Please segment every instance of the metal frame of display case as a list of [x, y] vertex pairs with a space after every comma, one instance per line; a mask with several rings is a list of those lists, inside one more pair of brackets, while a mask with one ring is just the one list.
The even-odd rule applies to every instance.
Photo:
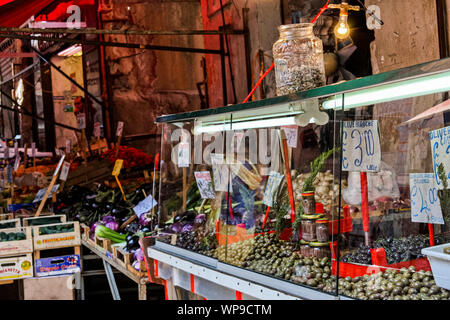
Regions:
[[[230, 130], [234, 121], [257, 120], [297, 114], [305, 111], [295, 108], [295, 103], [304, 100], [324, 98], [321, 102], [322, 110], [327, 109], [337, 111], [343, 111], [353, 108], [372, 105], [385, 102], [450, 91], [450, 57], [405, 68], [374, 75], [336, 84], [267, 99], [217, 108], [161, 116], [156, 119], [156, 123], [176, 123], [192, 121], [213, 121], [210, 123], [230, 123]], [[281, 279], [279, 279], [217, 261], [217, 266], [215, 271], [225, 275], [232, 275], [232, 281], [245, 280], [305, 299], [343, 299], [348, 300], [353, 298], [341, 296], [337, 290], [335, 295], [327, 293]], [[178, 259], [187, 259], [200, 267], [199, 260], [195, 259], [194, 254], [184, 249], [174, 250], [170, 245], [163, 251], [157, 246], [149, 249], [149, 255], [156, 260], [161, 259], [164, 255], [171, 254]], [[164, 258], [166, 263], [170, 263], [176, 269], [180, 264]], [[326, 108], [322, 107], [327, 100], [334, 102]], [[231, 286], [230, 282], [221, 284], [225, 286]], [[341, 215], [341, 209], [339, 209], [338, 220]]]

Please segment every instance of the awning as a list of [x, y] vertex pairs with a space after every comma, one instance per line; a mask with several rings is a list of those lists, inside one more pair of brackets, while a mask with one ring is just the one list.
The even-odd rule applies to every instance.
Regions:
[[31, 17], [56, 0], [0, 0], [0, 26], [5, 27], [20, 27], [24, 23]]

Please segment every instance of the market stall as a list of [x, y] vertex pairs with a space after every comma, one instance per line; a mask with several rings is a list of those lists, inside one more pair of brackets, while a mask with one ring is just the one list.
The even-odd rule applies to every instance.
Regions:
[[[286, 81], [278, 97], [215, 109], [163, 116], [157, 120], [162, 129], [159, 235], [154, 246], [148, 248], [148, 255], [155, 260], [160, 276], [204, 297], [214, 297], [214, 291], [223, 290], [225, 296], [238, 299], [274, 297], [308, 299], [415, 300], [445, 300], [449, 299], [448, 256], [449, 249], [448, 172], [448, 126], [441, 112], [435, 112], [417, 125], [407, 122], [416, 115], [407, 102], [417, 97], [434, 95], [437, 99], [445, 99], [442, 93], [449, 90], [450, 59], [441, 60], [329, 86], [316, 85], [300, 89], [286, 80], [291, 76], [297, 79], [308, 78], [312, 68], [284, 70], [284, 64], [275, 67], [277, 82]], [[421, 160], [417, 159], [416, 148], [420, 148]], [[388, 114], [388, 108], [400, 108]]]

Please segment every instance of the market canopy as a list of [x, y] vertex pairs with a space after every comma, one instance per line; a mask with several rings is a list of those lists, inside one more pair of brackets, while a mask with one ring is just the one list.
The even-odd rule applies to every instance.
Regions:
[[20, 27], [24, 23], [32, 16], [36, 14], [50, 4], [56, 0], [0, 0], [0, 26], [5, 27]]

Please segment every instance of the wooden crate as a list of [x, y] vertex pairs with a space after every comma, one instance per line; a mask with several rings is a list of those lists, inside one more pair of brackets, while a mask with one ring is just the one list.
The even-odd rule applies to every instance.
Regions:
[[142, 270], [146, 270], [147, 274], [147, 276], [150, 282], [161, 285], [164, 285], [164, 280], [160, 278], [155, 275], [155, 266], [154, 259], [150, 258], [148, 255], [148, 248], [154, 245], [156, 237], [150, 237], [145, 237], [140, 239], [139, 242], [143, 252], [145, 264], [146, 269], [139, 269]]
[[98, 236], [94, 234], [94, 243], [96, 248], [103, 253], [106, 254], [107, 252], [112, 253], [112, 249], [111, 247], [112, 241], [108, 239], [99, 237]]
[[[95, 246], [95, 243], [93, 239], [92, 240], [91, 237], [92, 233], [90, 229], [90, 227], [85, 224], [81, 224], [82, 234], [82, 239], [88, 242], [90, 245]], [[93, 238], [94, 238], [94, 236], [92, 237]]]
[[23, 232], [27, 238], [23, 240], [8, 241], [0, 242], [0, 257], [9, 257], [21, 255], [33, 252], [33, 241], [32, 232], [31, 228], [20, 227], [18, 228], [14, 228], [4, 229], [0, 230], [0, 232], [4, 232], [7, 234], [13, 232]]
[[[67, 219], [65, 215], [56, 215], [52, 214], [54, 215], [48, 216], [31, 217], [23, 218], [23, 226], [25, 227], [30, 226], [45, 225], [61, 223], [65, 223]], [[53, 221], [49, 223], [45, 221], [49, 219], [49, 217]]]
[[[1, 220], [0, 221], [0, 232], [2, 229], [15, 228], [20, 228], [21, 226], [21, 222], [19, 218], [15, 218], [17, 219]], [[14, 225], [10, 227], [7, 227], [4, 225], [14, 223]]]
[[[14, 218], [20, 218], [23, 222], [23, 219], [28, 218], [35, 218], [35, 212], [31, 212], [26, 214], [24, 213], [14, 213]], [[39, 217], [47, 216], [51, 216], [56, 215], [52, 212], [41, 212]]]
[[114, 244], [113, 246], [112, 244], [114, 258], [120, 265], [140, 278], [146, 277], [147, 273], [146, 270], [145, 262], [144, 261], [140, 261], [140, 271], [136, 270], [132, 265], [133, 258], [133, 254], [129, 252], [126, 252], [123, 248], [125, 244]]
[[47, 277], [34, 278], [24, 279], [23, 283], [24, 289], [24, 300], [75, 300], [75, 275], [72, 274], [68, 275], [62, 275]]
[[0, 214], [0, 221], [7, 220], [15, 219], [14, 218], [14, 213], [7, 213], [5, 214]]
[[[80, 226], [78, 221], [71, 221], [73, 222], [68, 222], [52, 224], [35, 226], [32, 227], [33, 233], [33, 240], [34, 250], [42, 250], [59, 248], [79, 246], [81, 245], [81, 241]], [[57, 233], [41, 235], [39, 231], [41, 227], [48, 227], [57, 226], [59, 225], [73, 225], [75, 231], [71, 232]]]
[[23, 255], [11, 257], [0, 258], [0, 280], [10, 280], [28, 278], [33, 277], [34, 272], [32, 254], [28, 253]]

